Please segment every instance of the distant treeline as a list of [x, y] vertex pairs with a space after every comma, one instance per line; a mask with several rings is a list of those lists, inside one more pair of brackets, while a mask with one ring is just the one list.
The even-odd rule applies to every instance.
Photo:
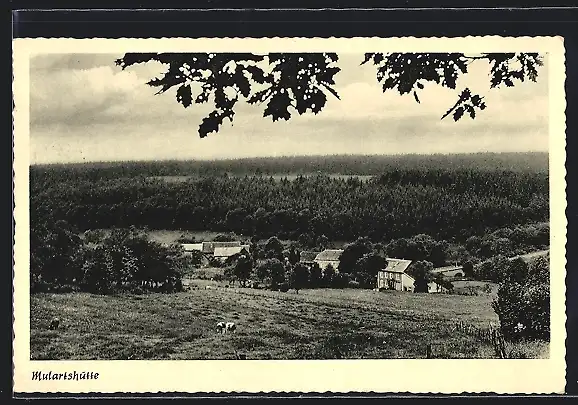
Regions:
[[72, 173], [63, 179], [61, 169], [49, 170], [31, 167], [31, 221], [47, 217], [66, 220], [80, 229], [88, 229], [132, 226], [165, 229], [226, 231], [263, 238], [274, 236], [295, 240], [305, 233], [315, 236], [323, 235], [332, 240], [354, 240], [361, 236], [368, 236], [375, 241], [385, 241], [425, 233], [439, 240], [462, 240], [504, 227], [548, 221], [549, 209], [548, 174], [518, 171], [459, 169], [388, 169], [369, 180], [334, 178], [322, 175], [277, 180], [266, 176], [229, 177], [225, 176], [207, 176], [180, 183], [170, 183], [144, 178], [110, 178], [98, 175], [92, 178]]
[[497, 170], [543, 172], [548, 172], [548, 153], [478, 153], [474, 154], [432, 155], [368, 156], [345, 155], [250, 158], [212, 161], [138, 161], [116, 162], [91, 162], [87, 163], [39, 165], [34, 166], [36, 170], [49, 171], [59, 178], [64, 180], [72, 176], [91, 179], [129, 177], [215, 175], [226, 173], [233, 175], [276, 174], [309, 174], [314, 173], [356, 175], [377, 175], [393, 169], [405, 170], [446, 169]]

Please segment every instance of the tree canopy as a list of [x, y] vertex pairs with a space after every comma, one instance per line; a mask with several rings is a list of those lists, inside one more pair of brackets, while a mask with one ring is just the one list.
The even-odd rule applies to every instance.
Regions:
[[[242, 99], [251, 104], [265, 105], [262, 117], [270, 117], [274, 122], [280, 119], [289, 120], [293, 114], [318, 113], [323, 110], [329, 96], [340, 98], [335, 86], [335, 77], [341, 70], [337, 65], [339, 58], [336, 53], [272, 53], [265, 55], [246, 53], [127, 53], [115, 62], [123, 69], [135, 65], [155, 61], [168, 66], [166, 72], [160, 77], [151, 79], [147, 84], [159, 89], [157, 95], [176, 87], [176, 99], [185, 109], [194, 104], [204, 104], [212, 100], [214, 108], [201, 122], [197, 131], [202, 139], [212, 132], [218, 132], [225, 119], [233, 122], [237, 102]], [[383, 92], [396, 91], [401, 95], [412, 94], [416, 102], [420, 103], [419, 93], [430, 83], [457, 91], [457, 102], [443, 114], [442, 120], [451, 114], [455, 122], [467, 115], [474, 120], [476, 113], [486, 108], [484, 97], [467, 88], [457, 89], [458, 78], [468, 73], [469, 66], [473, 63], [488, 63], [490, 67], [489, 89], [514, 86], [516, 81], [537, 81], [539, 67], [543, 65], [542, 57], [536, 53], [487, 53], [469, 56], [462, 53], [366, 53], [360, 65], [372, 62], [375, 67], [377, 81], [382, 87]]]

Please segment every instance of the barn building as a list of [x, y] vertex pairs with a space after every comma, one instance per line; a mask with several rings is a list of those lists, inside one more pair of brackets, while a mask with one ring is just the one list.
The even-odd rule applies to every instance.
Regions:
[[189, 253], [195, 251], [202, 252], [203, 247], [203, 243], [185, 243], [181, 244], [185, 252]]
[[216, 259], [223, 260], [223, 261], [233, 256], [242, 252], [249, 253], [249, 245], [239, 245], [241, 246], [223, 247], [215, 247], [214, 250], [213, 255]]
[[202, 252], [206, 254], [211, 254], [212, 256], [215, 252], [215, 249], [218, 248], [237, 247], [240, 247], [242, 242], [238, 241], [231, 241], [229, 242], [202, 242]]
[[324, 271], [330, 264], [336, 272], [338, 272], [338, 268], [340, 261], [340, 257], [344, 250], [338, 249], [327, 249], [317, 254], [314, 260], [320, 267]]
[[315, 259], [320, 252], [312, 251], [301, 251], [300, 254], [300, 258], [299, 262], [305, 265], [310, 266], [315, 262]]
[[441, 267], [433, 269], [432, 272], [434, 275], [438, 275], [438, 274], [443, 276], [446, 278], [460, 278], [464, 277], [464, 275], [463, 266], [447, 266], [445, 267]]

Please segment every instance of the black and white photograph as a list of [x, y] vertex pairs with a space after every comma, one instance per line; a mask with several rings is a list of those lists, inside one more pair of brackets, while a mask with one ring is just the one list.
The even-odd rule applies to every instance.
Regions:
[[[377, 41], [324, 40], [311, 47], [264, 40], [265, 47], [235, 43], [184, 47], [132, 46], [127, 42], [58, 46], [58, 40], [32, 41], [25, 62], [23, 96], [28, 101], [19, 157], [24, 174], [14, 176], [26, 200], [20, 248], [28, 250], [16, 271], [25, 331], [26, 384], [94, 378], [94, 368], [65, 368], [66, 363], [105, 364], [109, 361], [160, 361], [168, 367], [176, 360], [239, 367], [297, 360], [315, 364], [322, 360], [384, 360], [389, 374], [394, 372], [386, 360], [462, 361], [501, 360], [521, 371], [544, 360], [544, 371], [563, 362], [565, 249], [564, 138], [563, 52], [548, 39], [520, 44], [513, 39], [485, 43], [477, 39], [448, 46], [446, 51], [415, 38], [412, 47]], [[451, 361], [453, 374], [463, 366]], [[488, 375], [501, 372], [486, 366]]]

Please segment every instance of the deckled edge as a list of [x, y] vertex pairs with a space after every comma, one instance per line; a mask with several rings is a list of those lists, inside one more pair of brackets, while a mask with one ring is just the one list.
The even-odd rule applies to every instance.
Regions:
[[16, 169], [14, 164], [16, 155], [15, 152], [15, 108], [15, 73], [14, 69], [15, 63], [15, 55], [14, 46], [12, 45], [12, 50], [11, 54], [12, 60], [12, 66], [11, 71], [12, 75], [12, 267], [11, 271], [12, 279], [12, 309], [11, 313], [12, 325], [11, 331], [12, 339], [11, 351], [12, 387], [13, 394], [16, 382], [15, 377], [16, 362], [15, 357], [15, 347], [16, 341], [15, 336], [16, 332], [15, 327], [15, 312], [14, 312], [16, 292], [15, 279], [15, 259], [16, 253], [15, 249], [16, 245], [16, 225], [15, 206], [16, 190], [15, 175]]
[[261, 391], [257, 392], [243, 391], [231, 391], [197, 392], [191, 393], [183, 391], [119, 392], [108, 393], [104, 392], [92, 392], [72, 393], [60, 391], [53, 393], [36, 392], [28, 393], [18, 393], [15, 397], [24, 399], [33, 398], [64, 398], [90, 399], [103, 398], [109, 399], [138, 398], [193, 398], [197, 399], [208, 398], [252, 398], [257, 397], [294, 398], [298, 397], [321, 398], [345, 398], [381, 397], [396, 398], [423, 397], [427, 398], [438, 397], [489, 397], [498, 395], [518, 397], [556, 395], [562, 395], [556, 392], [531, 394], [521, 392], [517, 393], [505, 393], [486, 391], [479, 392], [467, 391], [452, 393], [438, 393], [434, 392], [422, 393], [415, 393], [408, 391], [401, 392], [355, 391], [340, 392], [330, 391], [309, 391], [305, 392], [295, 391]]
[[563, 107], [561, 115], [563, 118], [561, 125], [563, 125], [564, 141], [564, 161], [562, 166], [563, 170], [564, 192], [565, 207], [564, 211], [565, 215], [564, 234], [564, 268], [565, 270], [564, 285], [565, 292], [563, 301], [564, 311], [564, 365], [565, 387], [565, 392], [568, 384], [568, 368], [567, 361], [569, 340], [568, 339], [568, 317], [567, 313], [568, 277], [568, 260], [567, 255], [568, 239], [568, 211], [569, 207], [568, 202], [567, 165], [568, 164], [567, 135], [567, 91], [568, 61], [567, 63], [565, 41], [563, 40], [561, 47], [561, 53], [560, 58], [564, 59], [561, 68], [564, 76], [561, 84], [564, 97], [561, 101]]

